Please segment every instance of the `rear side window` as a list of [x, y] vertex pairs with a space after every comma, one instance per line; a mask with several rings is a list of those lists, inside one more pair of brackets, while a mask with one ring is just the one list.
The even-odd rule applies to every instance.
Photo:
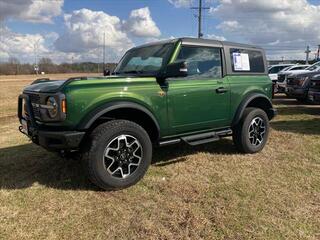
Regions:
[[260, 73], [264, 73], [265, 71], [265, 66], [262, 52], [260, 51], [251, 50], [245, 49], [241, 49], [231, 48], [230, 51], [232, 68], [233, 72], [243, 72]]

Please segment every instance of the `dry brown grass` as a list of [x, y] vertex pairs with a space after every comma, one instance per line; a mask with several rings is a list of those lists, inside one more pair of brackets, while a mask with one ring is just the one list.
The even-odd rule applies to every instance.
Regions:
[[[144, 179], [136, 185], [128, 189], [116, 192], [106, 192], [100, 191], [90, 184], [83, 175], [80, 162], [73, 160], [64, 160], [32, 144], [16, 130], [18, 125], [15, 117], [2, 118], [0, 128], [2, 133], [0, 144], [0, 239], [93, 239], [264, 239], [320, 239], [320, 107], [299, 105], [294, 101], [279, 99], [276, 102], [280, 114], [272, 123], [272, 130], [269, 143], [261, 153], [253, 155], [245, 155], [237, 153], [230, 139], [193, 148], [184, 145], [172, 146], [155, 150], [153, 163]], [[19, 90], [25, 84], [17, 82], [15, 88], [10, 88], [9, 82], [0, 91], [2, 101], [6, 98], [2, 97], [13, 89]], [[8, 106], [15, 110], [16, 100], [13, 96], [14, 102], [8, 101]]]

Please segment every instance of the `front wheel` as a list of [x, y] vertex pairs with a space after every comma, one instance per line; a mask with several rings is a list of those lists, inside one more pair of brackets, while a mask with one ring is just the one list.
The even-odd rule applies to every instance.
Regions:
[[233, 132], [233, 140], [238, 150], [245, 153], [255, 153], [261, 151], [264, 147], [268, 139], [269, 131], [269, 120], [267, 115], [262, 109], [256, 108], [246, 108], [244, 111], [243, 116], [239, 123], [234, 127]]
[[146, 131], [140, 126], [133, 122], [122, 120], [114, 120], [100, 125], [91, 133], [89, 144], [90, 145], [84, 155], [85, 170], [87, 170], [89, 178], [94, 184], [106, 190], [114, 190], [128, 187], [139, 181], [145, 174], [151, 162], [152, 154], [152, 144]]

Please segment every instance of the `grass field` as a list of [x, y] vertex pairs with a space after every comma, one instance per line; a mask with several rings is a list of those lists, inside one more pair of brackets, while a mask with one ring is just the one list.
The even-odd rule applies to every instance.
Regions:
[[0, 239], [176, 239], [320, 239], [320, 106], [299, 105], [295, 100], [288, 100], [280, 97], [273, 102], [279, 111], [279, 116], [273, 120], [269, 143], [261, 153], [253, 155], [245, 155], [237, 153], [230, 139], [193, 148], [183, 145], [171, 146], [155, 150], [153, 163], [144, 179], [136, 185], [128, 189], [116, 192], [103, 192], [91, 185], [83, 175], [79, 161], [62, 159], [32, 144], [17, 131], [16, 106], [17, 97], [23, 86], [31, 81], [30, 77], [23, 76], [12, 79], [0, 78], [0, 126], [1, 130], [0, 151]]

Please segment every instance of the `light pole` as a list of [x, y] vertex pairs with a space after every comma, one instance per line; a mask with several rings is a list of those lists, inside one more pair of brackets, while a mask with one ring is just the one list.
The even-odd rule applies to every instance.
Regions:
[[308, 66], [309, 62], [309, 55], [311, 51], [310, 52], [310, 48], [309, 45], [308, 45], [305, 52], [306, 54], [306, 63]]
[[34, 50], [35, 58], [35, 62], [34, 69], [37, 75], [38, 75], [39, 69], [37, 56], [38, 54], [38, 48], [40, 39], [38, 39], [34, 44]]

